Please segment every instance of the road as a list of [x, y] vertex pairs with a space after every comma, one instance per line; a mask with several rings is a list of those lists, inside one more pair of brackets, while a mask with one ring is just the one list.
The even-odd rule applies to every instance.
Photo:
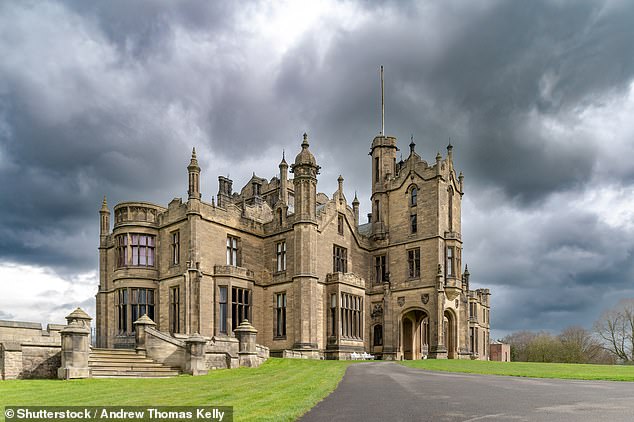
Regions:
[[370, 362], [351, 365], [337, 389], [300, 419], [302, 422], [325, 421], [485, 421], [498, 420], [521, 421], [601, 421], [605, 422], [634, 421], [634, 383], [627, 382], [559, 380], [435, 372], [409, 368], [390, 362]]

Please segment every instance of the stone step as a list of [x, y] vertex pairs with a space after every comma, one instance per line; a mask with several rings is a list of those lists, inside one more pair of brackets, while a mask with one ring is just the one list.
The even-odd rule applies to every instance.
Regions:
[[98, 354], [119, 355], [135, 355], [138, 353], [133, 349], [104, 349], [92, 348], [91, 350], [91, 354]]
[[158, 367], [160, 368], [165, 366], [159, 363], [155, 362], [113, 362], [109, 361], [97, 362], [93, 362], [89, 361], [89, 367], [99, 368], [104, 367], [143, 367], [154, 368]]
[[128, 370], [124, 371], [108, 370], [95, 370], [94, 368], [91, 372], [93, 378], [162, 378], [178, 376], [180, 371], [132, 371]]
[[172, 377], [180, 374], [180, 368], [175, 368], [166, 366], [155, 361], [143, 354], [137, 354], [135, 350], [112, 349], [92, 349], [89, 358], [89, 366], [91, 370], [92, 377], [97, 378], [109, 378], [132, 377], [142, 378], [153, 377]]
[[169, 367], [161, 366], [141, 366], [133, 365], [125, 367], [113, 366], [107, 365], [103, 365], [105, 366], [90, 367], [92, 371], [126, 371], [151, 372], [167, 372], [178, 371], [178, 369]]
[[96, 362], [151, 362], [155, 362], [151, 358], [141, 357], [119, 357], [97, 356], [91, 356], [89, 357], [89, 361]]

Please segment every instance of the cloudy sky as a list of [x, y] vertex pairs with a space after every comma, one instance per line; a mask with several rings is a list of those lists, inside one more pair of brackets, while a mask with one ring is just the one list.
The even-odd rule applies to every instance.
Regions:
[[217, 175], [229, 175], [239, 187], [255, 173], [268, 178], [274, 176], [283, 150], [294, 157], [305, 131], [322, 169], [318, 190], [331, 194], [336, 188], [336, 176], [343, 173], [348, 199], [357, 191], [365, 212], [369, 209], [370, 142], [380, 129], [378, 68], [385, 65], [386, 91], [386, 133], [397, 136], [403, 151], [413, 134], [419, 151], [429, 162], [452, 141], [456, 166], [464, 172], [463, 224], [464, 254], [475, 286], [492, 289], [494, 338], [519, 329], [557, 330], [575, 323], [589, 328], [601, 312], [625, 297], [634, 297], [634, 1], [547, 1], [325, 2], [81, 1], [13, 1], [0, 2], [0, 318], [58, 322], [78, 304], [94, 315], [99, 207], [104, 194], [111, 206], [124, 200], [144, 200], [165, 204], [174, 196], [187, 196], [186, 166], [192, 146], [196, 147], [203, 172], [201, 180], [203, 196], [208, 202], [217, 190]]

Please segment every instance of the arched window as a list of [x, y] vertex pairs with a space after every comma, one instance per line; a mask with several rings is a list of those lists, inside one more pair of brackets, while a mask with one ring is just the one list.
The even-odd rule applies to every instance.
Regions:
[[417, 189], [418, 188], [414, 187], [411, 189], [410, 196], [410, 206], [416, 206], [417, 204]]

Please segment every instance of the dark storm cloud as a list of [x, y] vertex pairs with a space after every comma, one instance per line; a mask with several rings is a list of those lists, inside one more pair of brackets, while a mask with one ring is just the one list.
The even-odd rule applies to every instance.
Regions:
[[[456, 167], [465, 172], [466, 191], [463, 212], [465, 254], [475, 285], [493, 288], [493, 323], [503, 331], [518, 328], [556, 328], [575, 322], [589, 323], [598, 310], [594, 298], [606, 307], [633, 277], [631, 230], [610, 224], [575, 200], [604, 180], [616, 186], [628, 186], [634, 176], [628, 153], [614, 153], [605, 136], [585, 127], [587, 109], [612, 109], [614, 99], [626, 96], [633, 79], [634, 3], [622, 2], [564, 1], [451, 3], [385, 2], [339, 3], [360, 8], [357, 22], [326, 15], [291, 43], [283, 53], [260, 39], [254, 13], [270, 14], [274, 6], [255, 2], [139, 1], [39, 3], [14, 2], [0, 4], [0, 204], [0, 261], [47, 265], [68, 276], [96, 268], [97, 213], [104, 193], [111, 206], [125, 200], [147, 200], [163, 204], [186, 193], [185, 168], [192, 145], [199, 149], [206, 200], [215, 190], [219, 169], [233, 169], [286, 147], [287, 162], [294, 158], [305, 130], [322, 169], [319, 190], [331, 194], [341, 173], [349, 201], [357, 190], [363, 209], [369, 208], [369, 144], [380, 129], [379, 65], [386, 65], [386, 133], [397, 136], [404, 157], [412, 134], [424, 159], [431, 163], [452, 137]], [[269, 163], [269, 178], [277, 172], [277, 161]], [[624, 134], [614, 134], [616, 145], [624, 146]], [[236, 181], [251, 175], [231, 174]]]

